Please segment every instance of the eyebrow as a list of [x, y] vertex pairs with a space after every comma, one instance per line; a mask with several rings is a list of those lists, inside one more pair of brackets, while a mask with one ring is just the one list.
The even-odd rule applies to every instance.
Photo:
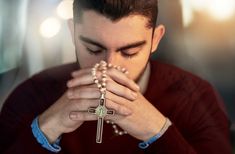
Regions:
[[[133, 48], [139, 47], [145, 45], [146, 43], [146, 42], [144, 39], [143, 41], [139, 41], [125, 45], [126, 46], [120, 47], [116, 50], [118, 51], [127, 50]], [[93, 40], [89, 38], [82, 36], [78, 37], [84, 42], [97, 46], [105, 50], [107, 50], [107, 47], [106, 47], [100, 43]]]

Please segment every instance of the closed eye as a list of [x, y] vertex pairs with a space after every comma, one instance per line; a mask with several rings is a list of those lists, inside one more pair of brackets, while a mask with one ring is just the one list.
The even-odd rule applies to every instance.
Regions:
[[101, 50], [93, 50], [87, 47], [86, 46], [86, 50], [91, 54], [97, 55], [101, 53], [103, 51]]
[[121, 52], [122, 56], [126, 58], [131, 58], [137, 55], [139, 52], [133, 53], [129, 54], [131, 53]]

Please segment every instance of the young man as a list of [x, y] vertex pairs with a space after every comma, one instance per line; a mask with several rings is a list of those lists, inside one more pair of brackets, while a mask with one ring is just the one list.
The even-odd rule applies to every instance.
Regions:
[[[79, 70], [76, 63], [62, 66], [44, 71], [32, 77], [19, 86], [9, 97], [5, 103], [0, 116], [0, 153], [37, 153], [44, 154], [56, 152], [68, 154], [109, 153], [124, 154], [137, 153], [201, 153], [230, 154], [228, 119], [220, 107], [221, 103], [212, 87], [205, 81], [191, 74], [173, 66], [150, 60], [151, 53], [155, 52], [165, 30], [163, 25], [155, 26], [157, 18], [157, 0], [74, 0], [74, 19], [69, 21], [69, 25], [76, 50], [79, 66]], [[107, 108], [115, 110], [115, 114], [104, 117], [110, 124], [104, 124], [103, 142], [99, 144], [95, 143], [97, 115], [88, 113], [89, 108], [98, 106], [101, 93], [94, 82], [91, 68], [102, 60], [125, 69], [130, 73], [122, 73], [118, 67], [109, 67], [104, 73], [107, 78], [105, 99]], [[144, 146], [137, 146], [141, 142], [148, 142]]]

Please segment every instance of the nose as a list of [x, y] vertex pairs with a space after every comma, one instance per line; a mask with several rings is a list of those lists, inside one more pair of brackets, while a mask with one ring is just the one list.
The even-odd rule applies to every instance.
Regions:
[[106, 57], [105, 58], [106, 62], [112, 64], [113, 65], [117, 65], [118, 63], [118, 53], [114, 51], [109, 51], [107, 52], [106, 53]]

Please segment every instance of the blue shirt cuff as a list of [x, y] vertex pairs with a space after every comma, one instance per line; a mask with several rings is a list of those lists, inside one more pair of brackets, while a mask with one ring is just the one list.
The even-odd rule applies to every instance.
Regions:
[[39, 126], [38, 121], [38, 117], [36, 117], [33, 121], [31, 125], [32, 131], [33, 134], [39, 144], [41, 144], [42, 147], [52, 152], [57, 153], [60, 151], [61, 151], [61, 147], [59, 145], [61, 138], [60, 136], [58, 139], [54, 142], [56, 143], [50, 144], [46, 137], [40, 129]]

